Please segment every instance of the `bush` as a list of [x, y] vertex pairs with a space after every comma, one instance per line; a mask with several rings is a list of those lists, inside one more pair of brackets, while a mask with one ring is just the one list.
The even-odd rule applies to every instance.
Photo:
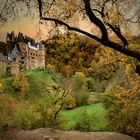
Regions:
[[86, 85], [89, 91], [89, 92], [93, 92], [94, 90], [95, 80], [92, 78], [88, 78], [86, 81]]
[[69, 95], [66, 99], [64, 106], [65, 109], [72, 109], [76, 106], [75, 99], [71, 96]]
[[3, 93], [5, 86], [5, 85], [4, 81], [0, 75], [0, 94]]
[[94, 127], [93, 120], [94, 112], [92, 112], [92, 113], [87, 111], [86, 108], [85, 109], [81, 111], [80, 115], [80, 119], [79, 117], [77, 124], [76, 122], [75, 128], [76, 130], [85, 131], [89, 131], [87, 132], [92, 131], [93, 131]]
[[109, 125], [107, 127], [108, 130], [111, 131], [115, 131], [127, 134], [135, 137], [139, 139], [140, 137], [140, 111], [139, 107], [140, 105], [140, 101], [138, 100], [133, 100], [133, 102], [129, 102], [129, 104], [122, 104], [121, 98], [120, 98], [112, 93], [108, 93], [103, 95], [102, 94], [101, 100], [105, 105], [107, 109], [107, 113], [109, 121]]
[[76, 105], [79, 106], [88, 104], [89, 94], [87, 87], [86, 88], [85, 75], [81, 72], [76, 72], [73, 80], [72, 95], [76, 102]]
[[128, 119], [127, 128], [126, 134], [132, 135], [133, 136], [137, 138], [138, 139], [140, 139], [140, 107], [139, 109], [140, 105], [140, 101], [139, 101], [135, 103], [134, 104], [127, 107], [126, 110], [127, 115]]
[[125, 108], [122, 109], [117, 107], [109, 108], [108, 111], [109, 122], [108, 129], [111, 131], [115, 131], [123, 133], [130, 135], [139, 139], [140, 137], [140, 113], [139, 106], [140, 104], [137, 103], [133, 105], [129, 105], [127, 108], [123, 109]]
[[32, 129], [42, 127], [60, 128], [61, 128], [61, 125], [64, 121], [63, 117], [60, 112], [62, 110], [63, 106], [63, 98], [61, 101], [60, 97], [62, 96], [57, 96], [60, 94], [58, 93], [49, 93], [45, 95], [44, 95], [37, 101], [33, 103], [28, 101], [24, 101], [22, 98], [22, 103], [19, 103], [14, 114], [14, 123], [15, 123], [17, 127], [25, 129]]
[[43, 98], [39, 101], [38, 106], [38, 112], [40, 112], [41, 117], [41, 121], [40, 119], [42, 127], [60, 128], [61, 127], [61, 123], [64, 122], [64, 119], [60, 112], [63, 108], [63, 99], [60, 99], [59, 95], [58, 97], [59, 93], [49, 93], [49, 95], [45, 95], [47, 96]]
[[119, 106], [118, 101], [116, 96], [115, 96], [111, 93], [103, 93], [101, 96], [100, 101], [101, 99], [101, 103], [102, 101], [107, 109], [113, 106]]
[[29, 103], [25, 101], [26, 102], [23, 102], [19, 104], [18, 105], [14, 114], [14, 122], [17, 127], [25, 129], [32, 129], [41, 127], [40, 119], [41, 117], [40, 112], [37, 112], [37, 109], [35, 105], [29, 104]]
[[12, 85], [15, 90], [16, 91], [20, 93], [21, 93], [22, 96], [26, 96], [25, 95], [29, 87], [29, 85], [27, 79], [23, 73], [20, 73], [16, 75], [12, 84]]
[[10, 122], [11, 122], [11, 121], [13, 117], [14, 109], [16, 105], [15, 100], [11, 97], [7, 95], [1, 93], [0, 96], [0, 127], [2, 127]]

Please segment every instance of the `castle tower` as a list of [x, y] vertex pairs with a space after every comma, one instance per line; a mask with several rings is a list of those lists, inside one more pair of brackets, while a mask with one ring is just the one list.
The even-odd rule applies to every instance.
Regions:
[[44, 44], [40, 43], [39, 44], [38, 57], [38, 67], [41, 68], [45, 68], [45, 51]]
[[16, 40], [15, 34], [13, 30], [11, 33], [7, 33], [6, 41], [8, 41], [15, 42]]

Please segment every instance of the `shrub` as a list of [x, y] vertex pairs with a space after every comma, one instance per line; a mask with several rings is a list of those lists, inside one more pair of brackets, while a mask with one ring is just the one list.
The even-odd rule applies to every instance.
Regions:
[[0, 75], [0, 94], [3, 93], [3, 92], [5, 88], [5, 83], [2, 77]]
[[100, 102], [100, 100], [96, 98], [92, 98], [94, 99], [89, 99], [88, 103], [91, 104], [95, 104]]
[[128, 118], [127, 129], [126, 134], [132, 135], [133, 136], [137, 138], [138, 139], [140, 139], [140, 108], [139, 110], [140, 105], [140, 101], [136, 102], [132, 105], [128, 106], [126, 109], [127, 116]]
[[85, 79], [85, 75], [81, 72], [76, 72], [74, 77], [73, 80], [72, 95], [74, 98], [76, 102], [76, 105], [79, 106], [88, 104], [89, 93], [87, 88], [86, 86]]
[[120, 109], [122, 108], [114, 107], [112, 108], [111, 106], [108, 110], [109, 123], [108, 128], [111, 131], [115, 131], [127, 134], [135, 137], [139, 139], [140, 137], [140, 113], [139, 106], [140, 104], [137, 103], [133, 105], [130, 105], [126, 108]]
[[41, 117], [40, 112], [37, 112], [37, 108], [36, 106], [31, 104], [28, 102], [24, 101], [24, 102], [18, 104], [18, 105], [14, 114], [14, 122], [16, 126], [20, 128], [27, 129], [39, 128], [41, 126], [40, 119]]
[[50, 93], [47, 95], [45, 96], [47, 97], [43, 96], [45, 97], [41, 99], [38, 104], [38, 112], [40, 112], [41, 118], [40, 122], [41, 121], [42, 128], [43, 127], [59, 128], [60, 128], [62, 122], [64, 122], [64, 119], [60, 112], [63, 108], [63, 103], [64, 105], [63, 99], [61, 95], [59, 97], [59, 93]]
[[65, 109], [72, 109], [76, 106], [75, 99], [71, 96], [69, 95], [66, 99], [64, 106]]
[[37, 101], [33, 103], [28, 101], [21, 100], [22, 102], [18, 104], [18, 105], [14, 114], [14, 122], [16, 125], [17, 126], [24, 129], [32, 129], [42, 127], [60, 128], [61, 128], [61, 125], [64, 121], [63, 117], [60, 112], [62, 110], [64, 102], [63, 101], [62, 95], [61, 95], [58, 93], [49, 93], [45, 95], [44, 95]]
[[94, 90], [95, 80], [92, 78], [88, 78], [86, 81], [86, 85], [89, 91], [89, 92], [93, 92]]
[[2, 127], [7, 124], [12, 120], [13, 116], [14, 109], [16, 105], [15, 100], [11, 97], [2, 93], [0, 95], [0, 127]]
[[113, 106], [118, 106], [119, 105], [117, 99], [117, 97], [110, 93], [106, 93], [102, 94], [102, 95], [100, 99], [102, 103], [103, 102], [105, 106], [107, 109]]
[[15, 90], [16, 91], [20, 93], [21, 93], [21, 94], [23, 97], [26, 93], [28, 89], [29, 84], [28, 83], [27, 79], [23, 73], [18, 73], [15, 77], [13, 82], [12, 85]]
[[80, 118], [78, 118], [78, 122], [76, 123], [75, 128], [76, 130], [85, 131], [93, 131], [94, 127], [93, 121], [95, 120], [93, 120], [94, 112], [92, 112], [92, 113], [87, 111], [85, 107], [85, 109], [81, 111], [80, 116]]
[[[111, 131], [115, 131], [127, 134], [135, 137], [139, 139], [140, 137], [140, 111], [139, 107], [140, 105], [140, 101], [138, 100], [133, 100], [133, 102], [129, 102], [129, 104], [122, 104], [122, 99], [114, 94], [112, 93], [107, 93], [103, 95], [102, 96], [101, 101], [104, 103], [107, 109], [107, 113], [109, 122], [107, 129]], [[123, 103], [125, 101], [124, 99]]]

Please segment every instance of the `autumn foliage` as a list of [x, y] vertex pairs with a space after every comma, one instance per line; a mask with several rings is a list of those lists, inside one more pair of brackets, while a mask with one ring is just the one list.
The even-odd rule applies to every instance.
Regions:
[[26, 96], [25, 95], [28, 89], [29, 84], [28, 83], [26, 76], [25, 77], [24, 73], [18, 73], [15, 77], [13, 82], [12, 85], [14, 87], [15, 91], [19, 92], [22, 96]]

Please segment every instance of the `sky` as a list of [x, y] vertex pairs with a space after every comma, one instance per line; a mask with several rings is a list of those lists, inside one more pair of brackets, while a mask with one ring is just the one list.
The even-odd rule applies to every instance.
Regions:
[[[24, 33], [23, 34], [33, 38], [37, 40], [41, 39], [43, 40], [47, 39], [48, 35], [48, 30], [44, 28], [46, 27], [41, 27], [43, 35], [42, 33], [41, 38], [38, 38], [37, 33], [39, 31], [38, 20], [36, 20], [28, 16], [26, 17], [18, 18], [14, 20], [10, 21], [9, 22], [5, 24], [5, 26], [0, 28], [0, 41], [4, 41], [5, 43], [6, 39], [6, 34], [9, 32], [14, 31], [16, 35], [20, 32]], [[89, 21], [79, 21], [79, 24], [80, 28], [86, 31], [91, 32], [91, 25]]]
[[5, 39], [7, 32], [9, 32], [14, 31], [16, 35], [17, 34], [19, 33], [17, 32], [21, 32], [26, 35], [31, 37], [36, 38], [37, 26], [37, 22], [32, 20], [30, 17], [25, 17], [21, 18], [18, 18], [14, 20], [7, 23], [6, 24], [6, 25], [0, 28], [0, 40], [5, 41], [6, 37]]

